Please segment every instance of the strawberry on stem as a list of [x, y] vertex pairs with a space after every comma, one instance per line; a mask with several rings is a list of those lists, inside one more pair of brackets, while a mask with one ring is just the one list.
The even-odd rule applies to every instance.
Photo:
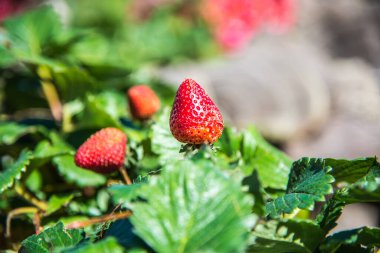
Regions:
[[131, 181], [123, 168], [125, 159], [127, 138], [124, 132], [116, 128], [109, 127], [101, 130], [90, 136], [78, 149], [75, 155], [75, 162], [77, 166], [94, 171], [95, 172], [104, 174], [113, 172], [119, 169], [128, 185]]
[[222, 117], [218, 108], [200, 85], [191, 79], [185, 79], [179, 87], [175, 98], [170, 117], [170, 129], [174, 137], [179, 141], [197, 147], [201, 146], [203, 144], [212, 144], [218, 140], [222, 133], [224, 125]]
[[127, 95], [132, 116], [136, 119], [141, 121], [149, 119], [160, 109], [160, 101], [158, 97], [154, 91], [149, 87], [145, 85], [139, 85], [130, 88], [127, 93]]

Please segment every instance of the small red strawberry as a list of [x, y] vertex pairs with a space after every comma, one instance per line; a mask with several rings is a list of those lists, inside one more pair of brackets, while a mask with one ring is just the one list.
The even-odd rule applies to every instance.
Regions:
[[127, 95], [129, 102], [131, 113], [134, 118], [140, 120], [145, 120], [151, 118], [160, 108], [160, 101], [155, 92], [149, 87], [145, 85], [140, 85], [129, 88]]
[[77, 166], [94, 171], [100, 173], [108, 173], [113, 172], [123, 167], [125, 158], [126, 150], [127, 137], [121, 130], [114, 128], [109, 127], [101, 130], [90, 136], [78, 149], [75, 155], [75, 162]]
[[194, 144], [196, 145], [205, 143], [207, 144], [211, 144], [218, 140], [222, 133], [224, 125], [222, 117], [218, 108], [200, 85], [191, 79], [185, 79], [179, 87], [175, 98], [170, 117], [170, 128], [173, 135], [178, 141], [189, 144]]

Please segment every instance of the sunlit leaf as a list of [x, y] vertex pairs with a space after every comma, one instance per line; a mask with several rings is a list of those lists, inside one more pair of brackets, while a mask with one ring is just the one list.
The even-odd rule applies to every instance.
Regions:
[[20, 179], [23, 172], [25, 172], [27, 166], [32, 158], [32, 153], [29, 151], [25, 150], [23, 151], [22, 151], [18, 158], [18, 159], [2, 172], [0, 174], [0, 192], [2, 192], [13, 185], [14, 181]]

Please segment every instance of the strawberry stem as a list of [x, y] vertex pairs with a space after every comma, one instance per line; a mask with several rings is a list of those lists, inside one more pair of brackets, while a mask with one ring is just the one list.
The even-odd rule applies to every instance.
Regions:
[[127, 185], [133, 184], [132, 183], [132, 182], [126, 170], [122, 167], [120, 167], [119, 170], [121, 174], [122, 175], [124, 180]]
[[66, 229], [74, 229], [86, 227], [95, 224], [110, 221], [118, 219], [121, 219], [126, 218], [132, 215], [132, 212], [130, 211], [124, 211], [126, 212], [122, 212], [115, 214], [111, 214], [99, 217], [98, 217], [83, 221], [76, 221], [71, 223], [66, 226]]
[[46, 211], [47, 207], [47, 203], [46, 203], [43, 201], [38, 199], [29, 193], [25, 188], [18, 184], [16, 184], [14, 188], [14, 189], [18, 195], [19, 195], [29, 202], [37, 207], [42, 211]]
[[57, 121], [61, 121], [62, 119], [62, 111], [63, 111], [61, 102], [59, 98], [58, 92], [52, 81], [52, 77], [49, 69], [45, 66], [41, 66], [37, 69], [37, 73], [41, 80], [41, 84], [43, 92], [46, 98], [50, 108], [53, 118]]

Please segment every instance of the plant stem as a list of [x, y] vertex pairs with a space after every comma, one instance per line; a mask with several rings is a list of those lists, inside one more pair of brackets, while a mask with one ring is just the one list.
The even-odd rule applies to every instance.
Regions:
[[[99, 239], [103, 238], [103, 235], [107, 222], [103, 222], [105, 223], [103, 224], [102, 229], [99, 236]], [[111, 213], [111, 215], [113, 215], [117, 209], [118, 210], [121, 206], [122, 205], [121, 203], [119, 204], [115, 207]]]
[[127, 186], [128, 185], [132, 184], [132, 182], [126, 170], [122, 167], [120, 167], [119, 170], [123, 177], [125, 182], [126, 182]]
[[62, 119], [62, 112], [63, 110], [62, 105], [60, 101], [58, 93], [52, 81], [52, 77], [49, 69], [45, 66], [42, 66], [38, 67], [37, 72], [41, 80], [41, 83], [42, 89], [49, 105], [53, 118], [57, 121], [61, 121]]
[[22, 214], [33, 213], [37, 214], [39, 210], [35, 207], [23, 207], [12, 210], [8, 213], [6, 221], [6, 230], [5, 237], [10, 237], [11, 235], [11, 221], [14, 217]]
[[16, 184], [14, 188], [17, 194], [19, 195], [29, 202], [37, 207], [42, 211], [46, 211], [48, 204], [43, 201], [38, 199], [29, 193], [27, 192], [25, 188], [17, 184]]
[[133, 214], [132, 213], [131, 211], [126, 211], [124, 212], [123, 212], [115, 214], [111, 214], [99, 217], [98, 217], [83, 221], [76, 221], [71, 223], [66, 226], [66, 229], [72, 229], [83, 228], [94, 224], [101, 223], [118, 219], [121, 219], [129, 217]]

